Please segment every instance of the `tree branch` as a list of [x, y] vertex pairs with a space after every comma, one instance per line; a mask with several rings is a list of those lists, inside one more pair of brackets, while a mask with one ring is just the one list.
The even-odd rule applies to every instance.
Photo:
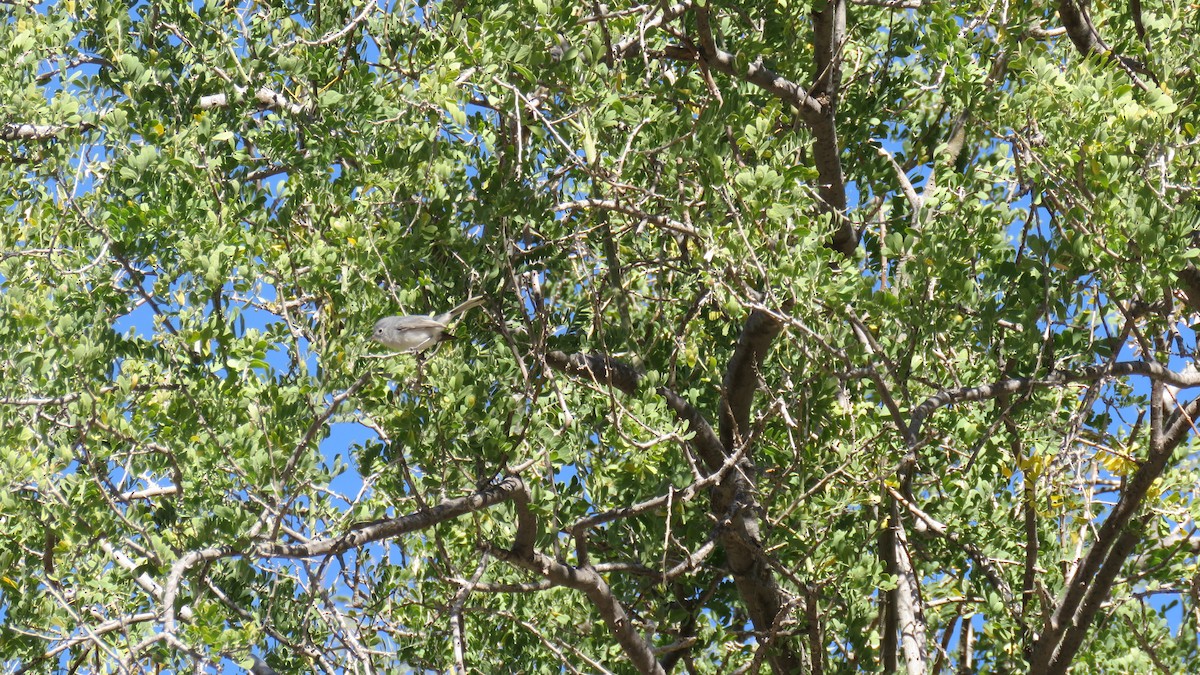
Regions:
[[1127, 527], [1141, 508], [1152, 485], [1161, 475], [1174, 450], [1186, 436], [1172, 436], [1163, 429], [1162, 383], [1184, 378], [1163, 368], [1172, 378], [1159, 375], [1152, 384], [1150, 447], [1147, 457], [1125, 484], [1120, 497], [1101, 525], [1092, 545], [1083, 557], [1066, 585], [1066, 589], [1047, 625], [1035, 644], [1030, 662], [1031, 672], [1064, 673], [1073, 658], [1102, 602], [1108, 597], [1120, 567], [1140, 540], [1140, 529]]
[[[263, 86], [254, 92], [253, 99], [260, 109], [282, 110], [298, 116], [306, 111], [306, 105], [293, 102], [283, 95]], [[199, 99], [198, 107], [203, 110], [225, 107], [230, 104], [229, 96], [223, 93], [204, 96]], [[239, 85], [232, 85], [236, 98], [244, 97], [249, 89]]]
[[827, 0], [823, 9], [813, 13], [815, 67], [813, 93], [822, 104], [819, 110], [801, 109], [801, 114], [814, 136], [813, 156], [820, 178], [819, 193], [826, 208], [833, 216], [836, 227], [831, 244], [832, 248], [847, 256], [851, 256], [857, 246], [857, 235], [846, 215], [847, 203], [845, 181], [840, 160], [841, 150], [836, 128], [837, 101], [840, 95], [842, 49], [846, 39], [846, 0]]
[[522, 492], [514, 498], [518, 516], [518, 529], [512, 548], [506, 549], [492, 544], [486, 548], [489, 553], [510, 564], [533, 572], [555, 584], [583, 592], [596, 608], [635, 667], [643, 674], [666, 675], [649, 644], [637, 630], [603, 578], [593, 566], [585, 564], [575, 567], [559, 562], [534, 550], [531, 544], [536, 536], [536, 520], [529, 508], [529, 494], [522, 484]]
[[662, 228], [676, 233], [693, 237], [699, 237], [699, 233], [693, 228], [685, 224], [662, 215], [647, 213], [633, 206], [614, 200], [588, 198], [557, 204], [551, 209], [556, 212], [595, 209], [613, 211], [644, 220]]
[[37, 141], [54, 139], [64, 132], [73, 131], [85, 131], [94, 129], [95, 125], [88, 123], [73, 125], [40, 125], [24, 123], [6, 123], [0, 127], [0, 141]]
[[625, 38], [614, 45], [612, 57], [612, 61], [630, 58], [643, 51], [645, 44], [644, 37], [646, 32], [678, 17], [691, 8], [694, 3], [690, 0], [666, 7], [661, 13], [644, 20], [639, 25], [638, 34]]
[[989, 558], [980, 548], [922, 510], [906, 498], [897, 490], [889, 485], [884, 487], [897, 503], [925, 524], [926, 531], [946, 539], [952, 543], [961, 547], [999, 594], [1006, 605], [1011, 605], [1015, 599], [1013, 592], [1007, 581]]
[[761, 310], [753, 310], [747, 320], [734, 353], [728, 365], [723, 383], [720, 422], [720, 439], [726, 453], [732, 452], [745, 438], [749, 429], [749, 419], [751, 404], [760, 382], [760, 369], [767, 350], [782, 329], [782, 323], [769, 313]]
[[[718, 539], [726, 553], [728, 567], [754, 627], [764, 636], [777, 622], [786, 603], [772, 573], [761, 544], [757, 503], [754, 497], [753, 466], [746, 458], [738, 458], [736, 470], [728, 471], [712, 490], [712, 512], [718, 523]], [[657, 391], [681, 421], [686, 421], [694, 434], [691, 444], [711, 472], [719, 472], [727, 459], [747, 452], [745, 441], [748, 435], [750, 405], [759, 380], [759, 369], [766, 351], [783, 326], [767, 312], [754, 310], [748, 320], [726, 373], [722, 403], [722, 436], [729, 435], [730, 445], [719, 439], [701, 413], [687, 401], [664, 386]], [[640, 377], [632, 367], [606, 355], [551, 352], [546, 355], [547, 364], [556, 370], [609, 385], [629, 395], [636, 394]], [[786, 639], [774, 639], [771, 643], [767, 658], [777, 673], [799, 672], [801, 661]]]
[[1018, 377], [974, 387], [961, 387], [944, 390], [929, 397], [912, 411], [908, 433], [914, 438], [919, 438], [922, 425], [929, 415], [941, 407], [967, 401], [987, 400], [998, 396], [1024, 392], [1039, 387], [1059, 386], [1076, 382], [1089, 382], [1104, 378], [1131, 375], [1143, 376], [1155, 381], [1173, 385], [1181, 389], [1200, 386], [1200, 373], [1181, 373], [1172, 371], [1159, 363], [1148, 361], [1122, 361], [1111, 364], [1088, 366], [1076, 371], [1055, 370], [1043, 378]]
[[901, 647], [908, 675], [923, 675], [928, 668], [928, 657], [926, 645], [926, 622], [920, 600], [920, 581], [917, 577], [908, 549], [908, 542], [900, 523], [898, 502], [892, 500], [889, 506], [894, 534], [891, 540], [895, 547], [893, 562], [896, 566], [897, 587], [894, 595], [895, 599]]
[[261, 542], [252, 546], [250, 553], [258, 557], [301, 558], [334, 555], [360, 547], [368, 543], [387, 539], [411, 532], [422, 530], [465, 514], [485, 509], [516, 498], [526, 490], [524, 483], [516, 476], [510, 476], [472, 494], [457, 498], [444, 500], [435, 506], [405, 515], [354, 526], [350, 531], [333, 538], [318, 540], [299, 545], [290, 545]]
[[699, 58], [707, 66], [734, 78], [760, 87], [800, 111], [805, 115], [819, 115], [824, 112], [822, 103], [808, 93], [804, 88], [766, 67], [758, 60], [746, 65], [744, 69], [738, 64], [734, 55], [718, 47], [708, 22], [708, 6], [696, 6], [699, 40], [702, 46]]
[[557, 350], [546, 353], [546, 364], [552, 368], [569, 375], [591, 379], [598, 383], [611, 386], [628, 395], [635, 395], [640, 382], [640, 375], [634, 367], [604, 354], [589, 354], [573, 353], [569, 355]]
[[[1142, 505], [1146, 492], [1163, 471], [1173, 449], [1186, 437], [1188, 413], [1200, 411], [1199, 401], [1194, 401], [1170, 419], [1172, 423], [1165, 431], [1161, 400], [1152, 401], [1152, 434], [1150, 455], [1127, 482], [1118, 502], [1102, 525], [1094, 543], [1082, 559], [1047, 625], [1034, 645], [1030, 658], [1031, 672], [1046, 672], [1051, 666], [1064, 669], [1070, 663], [1103, 599], [1107, 597], [1121, 563], [1129, 554], [1136, 541], [1126, 542], [1121, 537], [1124, 528]], [[967, 401], [985, 400], [1027, 391], [1044, 386], [1060, 386], [1075, 382], [1092, 382], [1102, 378], [1135, 375], [1152, 379], [1153, 398], [1161, 399], [1162, 384], [1170, 384], [1180, 388], [1200, 386], [1200, 372], [1177, 373], [1156, 362], [1146, 361], [1123, 361], [1110, 364], [1089, 366], [1076, 371], [1055, 371], [1043, 378], [1012, 378], [981, 386], [948, 389], [929, 397], [912, 411], [907, 435], [915, 442], [919, 441], [921, 427], [928, 416], [941, 407]], [[902, 462], [902, 480], [906, 483], [916, 468], [916, 447], [915, 443]], [[1096, 576], [1106, 564], [1104, 577]]]
[[695, 10], [699, 49], [682, 46], [667, 46], [660, 55], [671, 60], [692, 62], [761, 88], [795, 109], [814, 135], [813, 153], [819, 177], [818, 193], [824, 210], [832, 214], [836, 228], [829, 246], [849, 257], [857, 247], [857, 234], [846, 216], [847, 201], [835, 120], [836, 103], [841, 81], [841, 50], [846, 38], [846, 0], [829, 0], [824, 9], [813, 13], [816, 68], [812, 92], [764, 65], [761, 57], [747, 64], [738, 63], [737, 56], [719, 47], [711, 25], [709, 3], [684, 2], [671, 6], [655, 17], [642, 23], [639, 34], [622, 40], [613, 49], [613, 60], [632, 57], [644, 44], [644, 33], [683, 14], [690, 8]]
[[[896, 672], [897, 664], [899, 624], [898, 605], [899, 584], [896, 588], [879, 594], [880, 612], [880, 648], [882, 671], [885, 675], [891, 675]], [[883, 563], [885, 572], [898, 578], [900, 573], [897, 558], [898, 545], [896, 540], [899, 524], [891, 514], [896, 510], [888, 503], [886, 512], [876, 512], [877, 516], [887, 514], [880, 524], [876, 541], [879, 556]]]
[[1059, 17], [1068, 36], [1082, 56], [1100, 55], [1116, 61], [1129, 75], [1134, 84], [1144, 90], [1149, 87], [1137, 77], [1138, 73], [1148, 76], [1157, 81], [1153, 74], [1138, 60], [1116, 54], [1102, 38], [1092, 22], [1084, 6], [1075, 0], [1059, 0]]
[[[1185, 373], [1172, 371], [1159, 363], [1147, 361], [1123, 361], [1114, 363], [1089, 366], [1076, 371], [1055, 370], [1043, 378], [1018, 377], [974, 387], [961, 387], [944, 390], [928, 398], [912, 410], [908, 431], [909, 449], [901, 462], [899, 471], [904, 493], [911, 496], [908, 486], [917, 468], [917, 451], [921, 443], [920, 432], [924, 421], [940, 407], [968, 401], [979, 401], [1029, 391], [1038, 387], [1061, 386], [1076, 382], [1090, 382], [1108, 377], [1135, 375], [1147, 377], [1154, 381], [1173, 385], [1181, 389], [1200, 386], [1200, 372]], [[1177, 412], [1166, 434], [1168, 438], [1182, 438], [1189, 427], [1182, 425], [1181, 413]], [[1200, 411], [1200, 406], [1194, 401], [1186, 409]]]
[[101, 56], [80, 54], [58, 68], [53, 69], [37, 76], [36, 80], [38, 84], [44, 84], [60, 74], [61, 70], [69, 70], [86, 65], [95, 65], [104, 68], [111, 68], [113, 65], [109, 60]]

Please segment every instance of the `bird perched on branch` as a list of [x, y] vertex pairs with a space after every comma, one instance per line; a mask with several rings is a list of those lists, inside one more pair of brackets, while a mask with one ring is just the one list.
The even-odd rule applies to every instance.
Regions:
[[252, 654], [251, 657], [253, 663], [250, 669], [250, 673], [253, 675], [278, 675], [277, 672], [258, 656]]
[[392, 316], [381, 319], [375, 324], [371, 334], [371, 339], [392, 349], [410, 352], [421, 352], [443, 341], [453, 339], [453, 335], [447, 331], [448, 324], [457, 316], [483, 303], [485, 298], [476, 295], [443, 314], [425, 316], [419, 315]]

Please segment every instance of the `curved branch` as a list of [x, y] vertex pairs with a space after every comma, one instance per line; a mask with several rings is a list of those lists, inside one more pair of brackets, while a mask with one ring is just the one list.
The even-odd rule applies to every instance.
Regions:
[[1074, 0], [1059, 0], [1059, 15], [1068, 36], [1079, 52], [1084, 56], [1098, 55], [1113, 59], [1129, 74], [1135, 85], [1144, 90], [1148, 88], [1134, 73], [1144, 74], [1157, 81], [1153, 74], [1138, 60], [1116, 54], [1100, 35], [1083, 5]]
[[563, 586], [583, 592], [597, 609], [628, 657], [639, 672], [655, 675], [666, 675], [649, 642], [638, 632], [622, 606], [595, 567], [587, 564], [575, 567], [557, 561], [534, 550], [532, 544], [536, 534], [536, 520], [528, 506], [529, 494], [522, 483], [522, 491], [514, 497], [518, 518], [518, 528], [513, 547], [508, 550], [492, 544], [486, 548], [488, 552], [507, 563], [534, 572], [554, 585]]
[[666, 387], [660, 387], [657, 391], [680, 420], [686, 422], [689, 430], [693, 435], [691, 442], [692, 447], [711, 472], [718, 472], [725, 461], [726, 453], [720, 439], [703, 414], [688, 401]]
[[182, 580], [183, 575], [192, 567], [200, 563], [237, 555], [239, 551], [229, 546], [209, 548], [190, 552], [173, 563], [162, 593], [163, 616], [162, 620], [165, 634], [169, 637], [173, 637], [176, 631], [176, 614], [175, 603]]
[[760, 60], [749, 63], [744, 68], [738, 63], [734, 55], [719, 48], [716, 44], [707, 19], [708, 13], [708, 6], [697, 6], [697, 26], [700, 33], [701, 50], [698, 58], [712, 69], [759, 87], [799, 110], [804, 115], [820, 115], [824, 113], [824, 106], [818, 99], [810, 95], [805, 88], [764, 66]]
[[546, 354], [546, 364], [554, 369], [576, 377], [584, 377], [613, 387], [628, 395], [634, 395], [640, 383], [640, 375], [634, 367], [610, 356], [602, 354], [591, 354], [573, 353], [569, 355], [561, 351], [554, 350]]
[[[553, 369], [570, 375], [589, 379], [601, 384], [609, 385], [627, 395], [635, 396], [642, 377], [632, 366], [609, 356], [600, 354], [565, 353], [557, 350], [546, 353], [546, 364]], [[658, 388], [657, 392], [676, 415], [678, 419], [687, 423], [689, 431], [695, 434], [690, 442], [710, 471], [718, 471], [725, 459], [724, 447], [704, 415], [688, 401], [665, 386]]]
[[[717, 472], [730, 459], [736, 465], [712, 489], [712, 513], [717, 519], [718, 539], [726, 553], [727, 565], [753, 625], [763, 636], [786, 617], [780, 616], [788, 605], [775, 579], [761, 541], [752, 465], [746, 456], [750, 406], [759, 381], [759, 369], [768, 347], [782, 329], [780, 321], [766, 311], [754, 310], [748, 320], [726, 373], [722, 401], [721, 439], [713, 430], [705, 418], [692, 404], [665, 387], [657, 390], [680, 420], [687, 422], [694, 435], [690, 443], [711, 472]], [[629, 395], [635, 395], [641, 378], [632, 367], [606, 355], [551, 352], [546, 355], [546, 363], [554, 369], [607, 384]], [[786, 639], [772, 639], [766, 656], [776, 673], [800, 672], [801, 660]], [[728, 434], [729, 444], [722, 440]]]
[[840, 81], [840, 55], [845, 36], [845, 0], [830, 0], [823, 11], [813, 13], [816, 71], [812, 92], [766, 67], [759, 58], [743, 67], [738, 64], [734, 55], [719, 48], [709, 26], [707, 8], [697, 7], [697, 27], [700, 34], [701, 50], [698, 58], [707, 67], [763, 89], [796, 109], [814, 135], [813, 154], [819, 177], [818, 191], [824, 210], [833, 214], [836, 227], [830, 246], [844, 255], [850, 256], [857, 246], [857, 235], [852, 225], [845, 217], [847, 202], [835, 118], [836, 103]]
[[629, 58], [644, 48], [646, 31], [679, 17], [689, 9], [694, 9], [699, 47], [668, 45], [658, 55], [669, 60], [691, 62], [761, 88], [795, 109], [814, 135], [813, 154], [819, 177], [818, 193], [822, 202], [822, 209], [833, 214], [835, 228], [830, 247], [849, 257], [857, 247], [857, 233], [845, 215], [847, 204], [845, 180], [840, 161], [840, 148], [836, 131], [835, 112], [841, 77], [841, 53], [846, 37], [846, 0], [829, 0], [824, 9], [813, 13], [814, 39], [816, 50], [816, 70], [811, 91], [765, 66], [760, 58], [748, 63], [739, 63], [738, 58], [718, 45], [711, 25], [709, 3], [680, 2], [640, 24], [638, 35], [628, 37], [618, 43], [612, 53], [613, 60]]
[[1060, 386], [1076, 382], [1089, 382], [1104, 378], [1131, 375], [1143, 376], [1155, 381], [1173, 385], [1181, 389], [1200, 386], [1200, 373], [1181, 373], [1172, 371], [1159, 363], [1147, 361], [1123, 361], [1108, 365], [1089, 366], [1075, 372], [1059, 370], [1052, 372], [1044, 378], [1018, 377], [974, 387], [961, 387], [944, 390], [929, 397], [912, 411], [909, 427], [910, 438], [918, 439], [923, 422], [939, 408], [961, 402], [987, 400], [998, 396], [1025, 392], [1037, 387]]
[[383, 540], [430, 527], [468, 513], [482, 510], [516, 498], [527, 490], [524, 483], [514, 475], [467, 496], [445, 500], [430, 508], [401, 516], [359, 525], [342, 535], [334, 538], [318, 540], [299, 545], [274, 544], [265, 542], [255, 544], [250, 551], [254, 556], [265, 557], [298, 558], [334, 555], [360, 547], [368, 543]]
[[94, 55], [79, 54], [64, 64], [60, 64], [58, 68], [55, 68], [39, 75], [35, 79], [38, 84], [44, 84], [60, 74], [64, 71], [69, 70], [86, 65], [92, 65], [99, 66], [103, 68], [112, 68], [114, 64], [102, 56]]
[[688, 0], [666, 7], [661, 13], [642, 21], [639, 25], [638, 34], [625, 38], [614, 45], [612, 57], [613, 60], [633, 57], [644, 49], [645, 43], [644, 37], [646, 32], [678, 17], [691, 8], [693, 4], [692, 0]]

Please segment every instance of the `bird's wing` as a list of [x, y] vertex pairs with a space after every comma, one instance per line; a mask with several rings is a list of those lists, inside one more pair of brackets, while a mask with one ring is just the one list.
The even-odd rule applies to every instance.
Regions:
[[401, 319], [394, 324], [395, 328], [407, 330], [438, 329], [444, 329], [447, 325], [437, 318], [424, 316], [406, 316], [397, 318]]

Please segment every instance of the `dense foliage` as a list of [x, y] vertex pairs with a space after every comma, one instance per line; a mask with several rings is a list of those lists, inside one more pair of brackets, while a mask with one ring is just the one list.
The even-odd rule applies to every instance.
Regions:
[[[1197, 494], [1195, 324], [1200, 319], [1197, 6], [1184, 0], [1117, 3], [879, 0], [581, 3], [562, 0], [119, 3], [0, 3], [0, 574], [0, 667], [12, 672], [214, 672], [259, 658], [278, 672], [834, 672], [1184, 672], [1200, 659]], [[419, 355], [391, 354], [368, 338], [380, 316], [437, 313], [477, 294], [486, 300], [451, 327], [457, 338]]]

